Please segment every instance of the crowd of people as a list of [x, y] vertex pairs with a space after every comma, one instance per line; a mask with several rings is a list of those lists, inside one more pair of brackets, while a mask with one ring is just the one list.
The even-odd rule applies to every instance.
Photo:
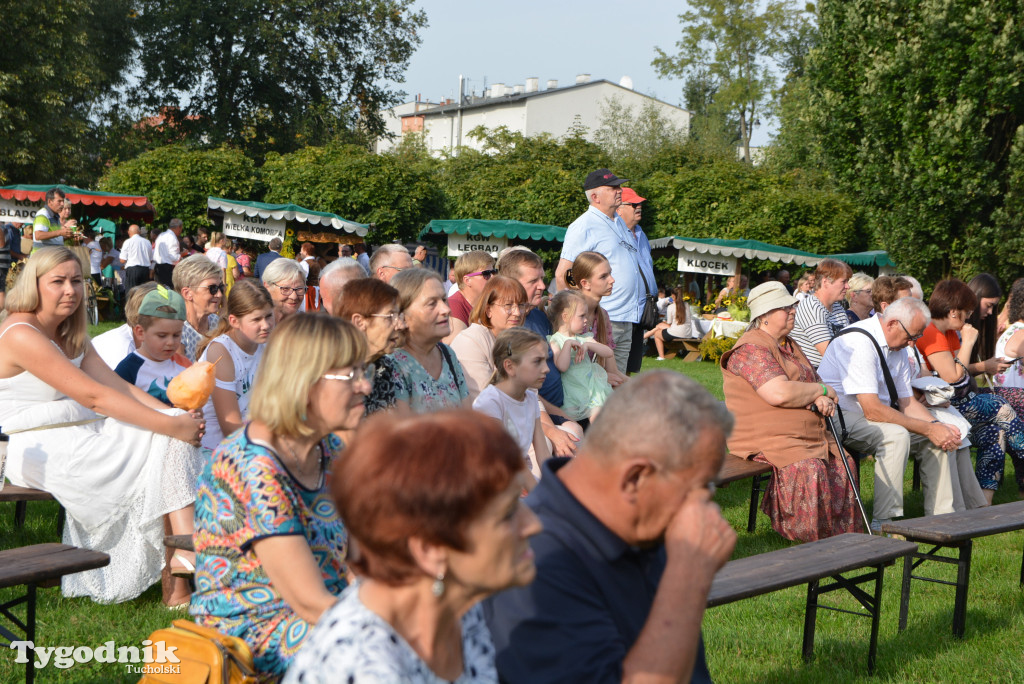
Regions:
[[[156, 250], [134, 225], [119, 254], [126, 286], [125, 325], [89, 340], [84, 309], [84, 267], [73, 251], [58, 244], [38, 246], [23, 267], [0, 321], [0, 424], [9, 438], [6, 473], [13, 483], [50, 491], [68, 511], [66, 542], [111, 554], [109, 567], [65, 577], [64, 593], [105, 602], [129, 601], [158, 580], [166, 563], [174, 578], [164, 600], [199, 623], [245, 640], [264, 679], [289, 681], [601, 681], [656, 673], [670, 680], [709, 681], [700, 625], [713, 576], [731, 555], [736, 535], [710, 498], [725, 454], [768, 463], [773, 471], [762, 505], [774, 529], [786, 539], [808, 541], [862, 529], [844, 454], [828, 425], [841, 422], [840, 442], [876, 458], [872, 529], [903, 514], [903, 474], [909, 457], [920, 459], [927, 515], [990, 505], [1009, 452], [1024, 493], [1024, 384], [1017, 351], [1024, 346], [1024, 279], [1012, 288], [1005, 331], [998, 328], [991, 277], [937, 282], [927, 305], [910, 279], [856, 274], [845, 263], [826, 259], [790, 289], [789, 274], [748, 290], [751, 325], [720, 360], [725, 403], [682, 374], [661, 370], [634, 376], [649, 337], [662, 347], [690, 333], [689, 280], [676, 289], [663, 323], [645, 330], [644, 311], [658, 293], [649, 243], [639, 224], [644, 200], [608, 169], [599, 169], [582, 183], [589, 208], [569, 228], [555, 272], [556, 292], [549, 295], [542, 258], [524, 247], [459, 255], [450, 284], [402, 246], [362, 247], [322, 264], [309, 244], [293, 259], [282, 257], [280, 239], [245, 264], [227, 240], [187, 241], [174, 219]], [[167, 388], [187, 367], [214, 362], [215, 388], [202, 408], [173, 408]], [[164, 554], [164, 522], [174, 534], [192, 535], [195, 551]], [[736, 277], [718, 294], [724, 299], [747, 290]], [[967, 445], [979, 449], [976, 470]], [[984, 390], [972, 378], [989, 375]]]

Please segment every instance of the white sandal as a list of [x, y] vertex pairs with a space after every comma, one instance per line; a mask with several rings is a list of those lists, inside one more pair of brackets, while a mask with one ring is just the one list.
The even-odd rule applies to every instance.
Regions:
[[[195, 567], [192, 562], [188, 560], [185, 556], [175, 553], [172, 557], [170, 565], [170, 574], [175, 577], [186, 578], [190, 578], [194, 576], [195, 571]], [[175, 560], [179, 563], [178, 567], [173, 566]]]

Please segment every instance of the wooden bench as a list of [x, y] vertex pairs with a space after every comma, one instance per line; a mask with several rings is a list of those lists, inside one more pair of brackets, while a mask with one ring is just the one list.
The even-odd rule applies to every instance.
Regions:
[[691, 339], [679, 339], [664, 343], [665, 353], [665, 358], [669, 359], [681, 356], [684, 362], [691, 362], [700, 361], [702, 357], [699, 347], [701, 341], [700, 337]]
[[[909, 605], [911, 579], [918, 579], [956, 587], [952, 628], [955, 637], [960, 638], [964, 637], [972, 547], [975, 538], [1024, 529], [1024, 500], [961, 512], [897, 521], [882, 526], [883, 532], [900, 535], [909, 540], [934, 545], [929, 551], [913, 553], [904, 560], [904, 565], [899, 624], [899, 630], [903, 631], [906, 627]], [[928, 560], [957, 565], [957, 578], [955, 582], [913, 575], [911, 571]], [[957, 557], [938, 555], [938, 551], [945, 548], [958, 550]], [[1024, 587], [1024, 556], [1022, 556], [1020, 583]]]
[[747, 531], [751, 533], [755, 530], [759, 494], [764, 491], [763, 485], [772, 472], [770, 464], [749, 460], [726, 454], [721, 468], [716, 479], [716, 486], [724, 487], [732, 482], [748, 478], [752, 478], [750, 503], [749, 507]]
[[[906, 557], [917, 550], [917, 545], [910, 542], [863, 534], [847, 533], [838, 536], [732, 561], [726, 564], [715, 576], [707, 601], [709, 608], [803, 584], [808, 584], [803, 637], [803, 658], [807, 663], [813, 659], [814, 639], [817, 609], [821, 608], [870, 617], [872, 621], [868, 657], [868, 672], [874, 673], [884, 568], [900, 557]], [[869, 612], [861, 613], [819, 604], [818, 596], [844, 588]], [[859, 576], [847, 578], [841, 575], [866, 568], [872, 569]], [[874, 593], [870, 594], [858, 586], [874, 580]], [[825, 577], [835, 580], [828, 584], [820, 584]]]
[[165, 535], [164, 540], [164, 546], [174, 549], [195, 552], [192, 535]]
[[[0, 502], [15, 502], [15, 527], [21, 529], [24, 525], [26, 513], [27, 502], [34, 501], [47, 501], [54, 500], [52, 494], [41, 490], [13, 485], [8, 481], [0, 491]], [[58, 516], [58, 536], [62, 535], [66, 517], [66, 513], [62, 505], [60, 506]]]
[[[40, 544], [0, 551], [0, 588], [26, 586], [25, 594], [0, 605], [0, 617], [6, 618], [13, 628], [23, 633], [24, 639], [0, 623], [0, 638], [7, 639], [7, 647], [11, 642], [24, 640], [36, 643], [36, 587], [55, 586], [63, 576], [106, 566], [111, 561], [107, 554], [60, 544]], [[25, 681], [29, 684], [33, 683], [35, 655], [31, 654], [26, 665]], [[23, 603], [27, 604], [25, 621], [21, 620], [11, 612], [13, 608]]]

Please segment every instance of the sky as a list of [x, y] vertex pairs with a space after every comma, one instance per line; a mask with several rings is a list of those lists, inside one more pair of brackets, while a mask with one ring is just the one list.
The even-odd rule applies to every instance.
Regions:
[[[557, 79], [560, 86], [574, 84], [577, 74], [589, 73], [592, 80], [603, 79], [618, 83], [623, 76], [632, 77], [634, 90], [682, 107], [682, 80], [659, 78], [650, 62], [656, 57], [655, 46], [672, 55], [682, 31], [677, 16], [687, 10], [686, 3], [679, 0], [633, 0], [629, 2], [602, 0], [519, 0], [515, 2], [496, 2], [492, 0], [418, 0], [416, 7], [426, 12], [429, 25], [422, 33], [422, 42], [410, 60], [404, 83], [396, 85], [408, 95], [403, 101], [412, 101], [418, 94], [430, 102], [457, 95], [460, 73], [468, 80], [467, 91], [474, 89], [478, 95], [491, 83], [524, 84], [527, 77], [539, 77], [541, 90], [549, 79]], [[772, 132], [767, 125], [755, 129], [751, 143], [755, 145], [767, 143]]]

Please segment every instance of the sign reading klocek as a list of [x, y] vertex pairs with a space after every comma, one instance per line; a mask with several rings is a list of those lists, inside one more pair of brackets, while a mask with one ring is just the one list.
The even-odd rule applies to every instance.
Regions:
[[0, 222], [10, 222], [31, 223], [34, 219], [35, 215], [43, 205], [42, 201], [20, 200], [10, 200], [0, 199]]
[[678, 271], [716, 275], [735, 275], [737, 267], [737, 258], [728, 256], [701, 254], [695, 251], [684, 250], [680, 249], [678, 255]]
[[478, 235], [468, 235], [448, 234], [448, 257], [456, 257], [471, 251], [485, 251], [495, 257], [500, 251], [508, 246], [508, 238]]
[[275, 237], [284, 239], [285, 235], [286, 222], [282, 219], [265, 218], [260, 216], [251, 216], [225, 211], [223, 222], [223, 233], [228, 236], [266, 241], [268, 242]]

